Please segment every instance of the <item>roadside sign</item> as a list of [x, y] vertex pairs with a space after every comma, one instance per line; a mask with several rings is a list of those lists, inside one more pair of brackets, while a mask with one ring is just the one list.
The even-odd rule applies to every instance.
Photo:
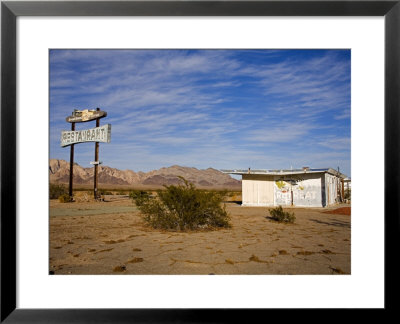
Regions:
[[[102, 163], [99, 159], [99, 142], [109, 143], [111, 139], [111, 125], [109, 124], [100, 127], [100, 119], [107, 116], [107, 112], [99, 110], [101, 108], [97, 108], [94, 110], [74, 110], [71, 116], [66, 117], [66, 121], [71, 123], [71, 131], [61, 131], [61, 146], [63, 147], [70, 146], [70, 164], [69, 187], [69, 195], [72, 201], [73, 191], [73, 177], [74, 155], [74, 145], [79, 143], [90, 142], [95, 142], [95, 161], [90, 162], [94, 167], [94, 199], [98, 199], [97, 191], [98, 173], [98, 166]], [[95, 120], [96, 122], [96, 127], [89, 129], [76, 131], [75, 126], [75, 122], [85, 122]]]
[[98, 165], [102, 164], [102, 161], [91, 161], [90, 164], [94, 165]]
[[97, 110], [90, 110], [86, 109], [84, 110], [74, 110], [71, 116], [66, 117], [66, 121], [71, 123], [80, 122], [85, 122], [105, 117], [108, 115], [105, 111]]
[[74, 144], [88, 142], [100, 142], [109, 143], [111, 139], [111, 125], [107, 124], [103, 126], [85, 130], [80, 130], [62, 131], [61, 136], [61, 146], [63, 147]]

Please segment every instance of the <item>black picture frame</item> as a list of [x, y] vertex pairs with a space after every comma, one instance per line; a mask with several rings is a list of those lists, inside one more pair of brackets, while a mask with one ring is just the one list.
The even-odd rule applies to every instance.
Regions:
[[89, 1], [1, 1], [1, 243], [1, 322], [10, 323], [135, 323], [151, 322], [162, 323], [236, 322], [243, 318], [251, 319], [262, 318], [264, 310], [224, 309], [62, 309], [16, 309], [16, 194], [17, 188], [16, 162], [16, 113], [16, 18], [20, 16], [384, 16], [385, 22], [385, 157], [384, 181], [385, 185], [385, 310], [393, 310], [396, 306], [396, 288], [398, 284], [398, 276], [392, 260], [399, 254], [397, 250], [400, 224], [399, 219], [400, 196], [398, 186], [400, 145], [399, 141], [400, 67], [400, 0], [390, 1], [325, 1], [321, 0], [309, 1], [273, 1], [181, 1]]

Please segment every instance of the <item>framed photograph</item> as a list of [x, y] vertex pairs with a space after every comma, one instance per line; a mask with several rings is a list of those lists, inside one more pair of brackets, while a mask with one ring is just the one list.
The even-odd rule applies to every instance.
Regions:
[[[394, 301], [389, 298], [397, 280], [389, 257], [396, 254], [398, 230], [399, 99], [399, 26], [400, 4], [396, 1], [129, 1], [123, 2], [3, 1], [1, 5], [1, 160], [1, 322], [170, 322], [226, 322], [229, 317], [248, 316], [274, 308], [392, 308]], [[186, 208], [195, 200], [197, 219], [185, 217], [196, 212], [171, 206], [191, 193]], [[368, 280], [370, 293], [362, 292]]]

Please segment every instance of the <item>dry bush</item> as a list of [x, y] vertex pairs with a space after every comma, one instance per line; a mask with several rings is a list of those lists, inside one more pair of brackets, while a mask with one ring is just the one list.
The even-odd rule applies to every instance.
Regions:
[[129, 193], [129, 196], [134, 202], [138, 207], [150, 199], [150, 195], [147, 191], [141, 190], [134, 190]]
[[278, 207], [271, 209], [269, 209], [269, 213], [270, 213], [272, 219], [278, 222], [290, 223], [294, 223], [294, 222], [296, 218], [294, 214], [295, 213], [285, 212], [282, 207], [283, 206], [278, 206]]
[[72, 197], [70, 197], [68, 193], [64, 194], [63, 194], [58, 197], [58, 198], [61, 203], [66, 203], [71, 202], [73, 201]]
[[158, 198], [147, 197], [142, 199], [139, 207], [138, 205], [139, 210], [143, 213], [145, 222], [154, 228], [174, 230], [182, 231], [187, 230], [210, 229], [222, 227], [230, 227], [229, 217], [222, 202], [226, 192], [210, 191], [197, 190], [194, 185], [181, 177], [182, 182], [184, 183], [180, 185], [163, 186], [167, 189], [158, 191]]
[[62, 184], [54, 184], [50, 183], [49, 188], [49, 198], [52, 199], [58, 199], [61, 195], [68, 194], [68, 190], [66, 186]]

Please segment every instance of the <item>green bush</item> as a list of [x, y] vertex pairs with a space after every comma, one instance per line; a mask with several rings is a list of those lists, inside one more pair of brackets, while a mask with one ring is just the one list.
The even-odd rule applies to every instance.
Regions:
[[229, 217], [222, 202], [226, 192], [204, 191], [196, 189], [194, 185], [181, 177], [183, 184], [175, 186], [176, 185], [164, 186], [166, 190], [159, 190], [157, 198], [153, 199], [149, 197], [142, 200], [139, 209], [143, 214], [144, 221], [154, 228], [174, 230], [182, 231], [187, 230], [210, 229], [221, 227], [230, 227]]
[[63, 194], [58, 197], [59, 201], [62, 203], [66, 203], [74, 201], [72, 200], [72, 196], [71, 198], [68, 193], [64, 194]]
[[50, 182], [49, 189], [49, 198], [52, 199], [58, 199], [61, 195], [66, 194], [68, 194], [68, 190], [66, 186], [61, 184], [51, 184]]
[[150, 199], [150, 196], [148, 192], [143, 190], [134, 190], [129, 193], [129, 197], [133, 200], [136, 205], [137, 206], [141, 206]]
[[294, 214], [295, 213], [285, 212], [282, 207], [283, 206], [278, 206], [278, 207], [271, 209], [269, 209], [269, 213], [270, 213], [272, 219], [279, 222], [291, 223], [295, 223], [294, 222], [296, 218]]

